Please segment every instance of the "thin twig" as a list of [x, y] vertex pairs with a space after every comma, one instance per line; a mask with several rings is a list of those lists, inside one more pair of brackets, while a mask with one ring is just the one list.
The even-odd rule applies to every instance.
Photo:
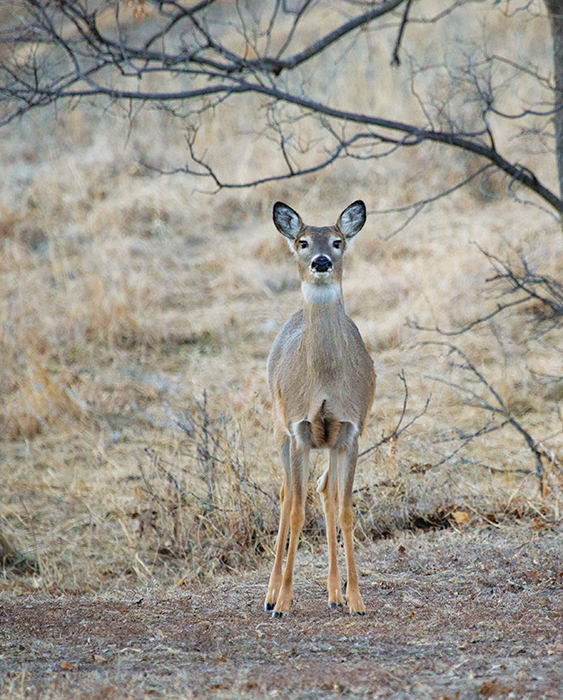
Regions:
[[535, 440], [529, 432], [523, 426], [503, 400], [499, 393], [494, 387], [475, 366], [466, 354], [458, 347], [450, 343], [442, 341], [426, 341], [420, 344], [426, 346], [441, 346], [447, 348], [449, 352], [457, 354], [463, 361], [463, 365], [457, 365], [460, 369], [470, 372], [493, 397], [495, 404], [488, 401], [468, 387], [436, 377], [432, 379], [469, 396], [471, 400], [465, 400], [468, 404], [487, 411], [495, 415], [500, 415], [504, 417], [506, 424], [512, 426], [521, 436], [534, 457], [536, 474], [541, 494], [545, 493], [546, 486], [543, 460], [546, 456], [546, 452], [541, 443]]
[[398, 376], [403, 384], [404, 392], [404, 396], [402, 410], [399, 418], [395, 427], [389, 434], [385, 435], [377, 442], [359, 454], [358, 457], [362, 457], [386, 443], [391, 442], [396, 440], [420, 418], [426, 413], [432, 396], [431, 393], [427, 399], [423, 410], [403, 426], [402, 424], [406, 414], [408, 399], [408, 386], [403, 369]]
[[398, 35], [396, 41], [393, 52], [392, 61], [392, 65], [399, 66], [401, 62], [399, 56], [399, 52], [402, 38], [407, 24], [409, 11], [413, 0], [407, 0], [405, 8], [399, 29]]

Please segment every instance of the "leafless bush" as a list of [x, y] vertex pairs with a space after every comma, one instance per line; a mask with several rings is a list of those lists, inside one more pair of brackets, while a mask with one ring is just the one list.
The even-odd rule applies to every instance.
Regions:
[[175, 454], [167, 456], [152, 448], [145, 449], [150, 464], [141, 466], [143, 499], [138, 514], [140, 539], [148, 539], [156, 544], [156, 553], [161, 557], [184, 559], [195, 576], [202, 577], [223, 570], [231, 571], [252, 564], [268, 547], [276, 526], [275, 519], [276, 500], [273, 493], [263, 488], [250, 474], [239, 427], [233, 419], [222, 414], [211, 416], [205, 394], [201, 402], [196, 401], [190, 417], [173, 415], [174, 426], [180, 429], [182, 436]]
[[[538, 343], [542, 343], [542, 354], [550, 356], [559, 367], [563, 359], [559, 341], [559, 333], [563, 318], [563, 286], [559, 280], [536, 269], [521, 251], [514, 259], [503, 259], [477, 246], [490, 264], [493, 273], [486, 279], [496, 298], [495, 309], [481, 315], [459, 328], [445, 329], [437, 325], [433, 328], [416, 326], [420, 331], [431, 331], [445, 337], [464, 336], [477, 329], [489, 329], [497, 342], [504, 363], [510, 362], [509, 353], [504, 340], [511, 332], [515, 339], [513, 343], [525, 355], [536, 356]], [[476, 440], [513, 430], [523, 441], [534, 460], [534, 471], [542, 498], [547, 496], [551, 471], [559, 488], [563, 474], [561, 459], [553, 441], [563, 433], [559, 403], [555, 400], [554, 413], [559, 415], [559, 429], [547, 435], [544, 426], [527, 427], [524, 412], [518, 405], [527, 402], [518, 399], [519, 389], [512, 390], [509, 396], [503, 396], [503, 391], [490, 380], [467, 351], [450, 341], [424, 341], [422, 345], [441, 346], [446, 351], [447, 377], [434, 377], [435, 381], [449, 387], [461, 397], [462, 404], [484, 414], [485, 418], [480, 427], [467, 431], [460, 428], [457, 432], [457, 443], [437, 466], [459, 455]], [[536, 383], [538, 378], [528, 362], [525, 367], [526, 381], [519, 377], [521, 387]], [[563, 375], [558, 373], [550, 376], [543, 375], [543, 379], [562, 384]], [[536, 432], [544, 432], [544, 437], [538, 439]], [[480, 463], [486, 469], [496, 469], [489, 465]], [[462, 463], [468, 461], [461, 456]]]
[[[188, 577], [204, 578], [222, 571], [234, 571], [254, 566], [263, 555], [271, 556], [279, 515], [279, 501], [274, 479], [259, 481], [253, 474], [253, 466], [247, 456], [241, 428], [232, 416], [212, 413], [205, 393], [201, 401], [195, 401], [190, 416], [171, 414], [173, 423], [181, 432], [182, 438], [174, 454], [165, 456], [153, 448], [145, 449], [150, 464], [141, 466], [142, 482], [142, 502], [136, 515], [139, 521], [139, 538], [152, 542], [159, 557], [185, 560]], [[320, 507], [311, 484], [308, 502], [308, 519], [304, 532], [311, 540], [323, 534], [323, 521]]]
[[[182, 568], [182, 580], [206, 578], [222, 572], [233, 572], [255, 567], [261, 560], [272, 556], [279, 515], [278, 478], [273, 474], [255, 477], [254, 455], [249, 455], [241, 427], [232, 416], [215, 412], [204, 394], [202, 399], [195, 401], [188, 415], [169, 412], [173, 430], [180, 430], [180, 441], [167, 440], [165, 448], [146, 447], [147, 460], [141, 466], [140, 486], [134, 518], [138, 521], [139, 547], [149, 547], [155, 560], [173, 562]], [[454, 524], [456, 514], [483, 511], [481, 520], [495, 522], [506, 514], [505, 501], [497, 503], [489, 497], [472, 502], [463, 484], [471, 478], [471, 466], [464, 469], [468, 474], [453, 476], [461, 463], [445, 460], [439, 465], [418, 462], [409, 457], [398, 457], [405, 433], [427, 412], [428, 401], [421, 413], [410, 415], [406, 379], [401, 375], [405, 391], [403, 409], [395, 427], [375, 443], [363, 451], [364, 463], [380, 450], [389, 450], [385, 459], [389, 468], [382, 479], [356, 489], [354, 497], [356, 536], [362, 542], [389, 536], [399, 530], [422, 530], [448, 527]], [[325, 527], [321, 501], [314, 488], [315, 481], [311, 477], [308, 490], [306, 524], [303, 531], [303, 546], [321, 550], [325, 543]]]
[[23, 574], [36, 573], [40, 570], [37, 562], [26, 557], [23, 553], [19, 552], [15, 545], [0, 531], [0, 570], [12, 569], [16, 574]]

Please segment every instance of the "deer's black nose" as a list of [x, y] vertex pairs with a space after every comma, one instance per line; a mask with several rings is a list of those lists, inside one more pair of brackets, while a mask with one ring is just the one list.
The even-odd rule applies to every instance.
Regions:
[[320, 255], [312, 260], [311, 265], [311, 269], [315, 272], [329, 272], [332, 268], [332, 262], [330, 258], [324, 255]]

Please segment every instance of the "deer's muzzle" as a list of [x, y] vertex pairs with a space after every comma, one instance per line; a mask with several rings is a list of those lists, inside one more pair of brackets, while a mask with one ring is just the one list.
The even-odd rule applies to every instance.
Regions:
[[330, 258], [324, 255], [320, 255], [315, 258], [311, 261], [311, 270], [315, 273], [326, 273], [332, 270], [332, 262]]

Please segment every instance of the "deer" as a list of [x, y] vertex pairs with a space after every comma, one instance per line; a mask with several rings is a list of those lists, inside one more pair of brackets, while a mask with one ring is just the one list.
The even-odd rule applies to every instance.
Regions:
[[[317, 491], [322, 494], [326, 525], [329, 567], [327, 581], [329, 609], [344, 607], [344, 601], [337, 558], [337, 517], [343, 538], [347, 573], [346, 601], [351, 615], [365, 615], [365, 607], [359, 588], [354, 556], [352, 494], [358, 451], [358, 441], [374, 399], [376, 379], [373, 363], [356, 325], [345, 312], [342, 288], [342, 263], [344, 254], [366, 222], [366, 206], [358, 199], [341, 213], [336, 225], [319, 227], [305, 225], [297, 212], [283, 202], [276, 202], [273, 208], [273, 220], [277, 229], [286, 239], [297, 261], [304, 307], [288, 319], [274, 340], [267, 362], [267, 377], [272, 400], [274, 437], [285, 470], [280, 495], [280, 517], [275, 549], [275, 557], [264, 606], [276, 618], [289, 612], [293, 597], [293, 569], [301, 531], [304, 526], [310, 449], [329, 449], [328, 467], [318, 480]], [[289, 533], [285, 570], [283, 563]]]

